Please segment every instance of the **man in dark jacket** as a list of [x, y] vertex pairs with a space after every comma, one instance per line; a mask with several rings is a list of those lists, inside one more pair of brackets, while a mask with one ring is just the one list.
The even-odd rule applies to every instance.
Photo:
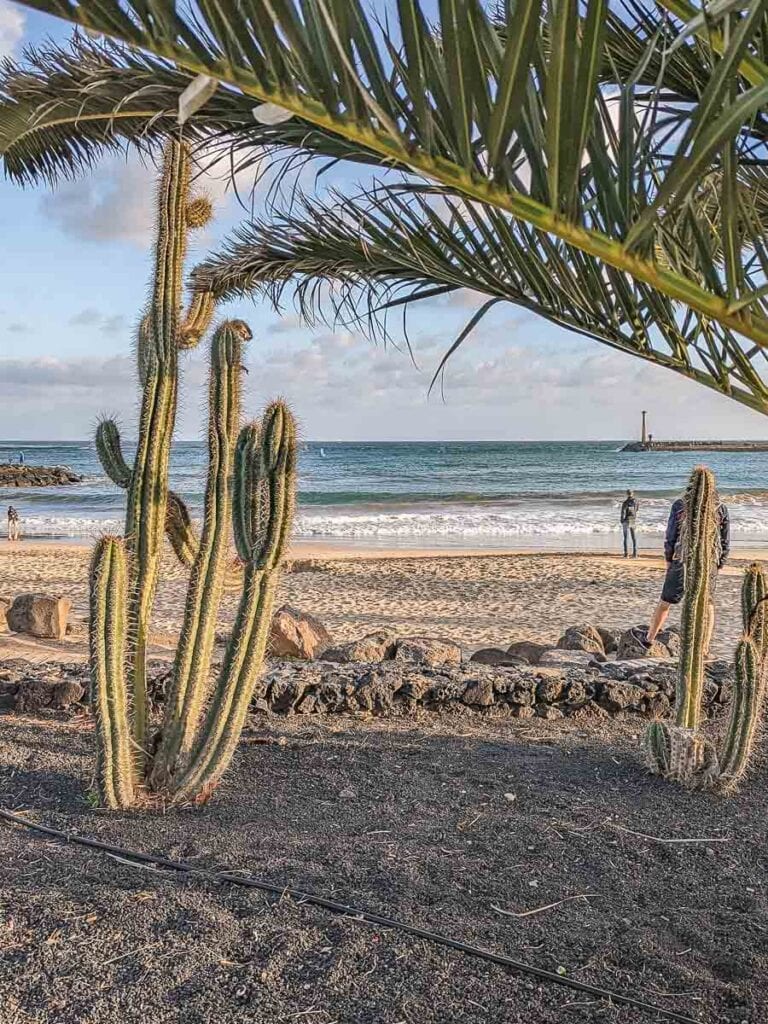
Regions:
[[635, 497], [632, 490], [627, 490], [627, 496], [621, 507], [620, 518], [623, 534], [623, 541], [624, 557], [628, 558], [628, 540], [631, 535], [633, 550], [633, 558], [637, 557], [636, 525], [637, 515], [639, 508], [639, 503]]
[[[671, 606], [681, 602], [684, 595], [685, 577], [684, 555], [682, 549], [682, 531], [685, 515], [684, 498], [677, 498], [671, 508], [665, 536], [664, 550], [667, 567], [660, 600], [655, 610], [647, 635], [638, 638], [650, 647], [666, 622]], [[718, 570], [722, 568], [728, 556], [730, 548], [730, 526], [728, 510], [720, 501], [717, 508], [719, 526], [718, 541]]]

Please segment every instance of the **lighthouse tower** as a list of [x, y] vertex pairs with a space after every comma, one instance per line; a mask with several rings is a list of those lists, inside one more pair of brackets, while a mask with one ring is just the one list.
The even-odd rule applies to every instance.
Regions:
[[646, 444], [648, 440], [647, 433], [647, 428], [646, 421], [647, 413], [644, 409], [642, 413], [641, 440], [642, 444]]

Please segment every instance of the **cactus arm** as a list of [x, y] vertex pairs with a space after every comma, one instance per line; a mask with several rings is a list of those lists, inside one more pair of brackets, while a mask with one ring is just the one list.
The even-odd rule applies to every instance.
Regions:
[[184, 349], [194, 348], [198, 344], [210, 325], [215, 311], [215, 299], [213, 293], [208, 291], [194, 292], [189, 307], [182, 324], [179, 339], [179, 348]]
[[704, 467], [697, 467], [692, 474], [685, 498], [685, 592], [681, 614], [681, 652], [679, 662], [676, 704], [676, 720], [679, 727], [696, 730], [700, 720], [704, 682], [704, 669], [714, 612], [711, 599], [712, 587], [716, 572], [717, 534], [717, 502], [714, 475]]
[[104, 419], [98, 423], [96, 435], [96, 448], [98, 456], [104, 471], [117, 486], [125, 489], [129, 487], [131, 479], [131, 470], [123, 457], [119, 430], [114, 420], [110, 419]]
[[721, 783], [726, 790], [734, 788], [747, 769], [749, 763], [758, 726], [763, 695], [761, 660], [757, 646], [750, 637], [745, 636], [738, 644], [735, 657], [735, 678], [728, 725], [726, 729], [723, 750], [720, 757]]
[[[254, 425], [244, 428], [237, 447], [235, 506], [241, 511], [233, 517], [240, 544], [249, 551], [243, 592], [225, 657], [205, 720], [197, 738], [189, 765], [178, 781], [175, 795], [178, 800], [206, 799], [227, 769], [239, 739], [266, 648], [280, 567], [290, 533], [293, 511], [296, 463], [296, 431], [292, 416], [283, 403], [277, 402], [265, 414], [258, 473], [254, 465], [257, 433]], [[256, 513], [264, 496], [264, 489], [268, 492], [265, 514], [258, 523]], [[253, 511], [250, 517], [241, 513], [249, 503]], [[252, 464], [248, 473], [243, 463], [246, 459]], [[244, 523], [249, 523], [246, 533], [241, 533]]]
[[[197, 556], [199, 538], [184, 501], [174, 492], [169, 489], [166, 514], [166, 534], [173, 550], [182, 566], [191, 569]], [[223, 590], [228, 593], [241, 591], [243, 586], [243, 566], [236, 561], [232, 561], [227, 564]]]
[[235, 469], [233, 495], [233, 530], [236, 548], [240, 560], [247, 565], [252, 560], [263, 491], [260, 469], [261, 464], [260, 429], [256, 424], [251, 424], [239, 433], [235, 453]]
[[180, 563], [186, 568], [191, 568], [197, 555], [199, 540], [184, 501], [174, 491], [169, 490], [167, 498], [166, 517], [166, 533], [169, 541]]
[[220, 325], [212, 340], [209, 386], [210, 413], [208, 435], [209, 468], [204, 503], [204, 524], [191, 574], [171, 689], [166, 704], [162, 740], [153, 771], [152, 785], [161, 788], [173, 772], [178, 755], [189, 750], [201, 717], [215, 635], [216, 621], [223, 589], [230, 517], [232, 464], [240, 417], [240, 395], [243, 343], [250, 338], [250, 331], [242, 321], [230, 321]]
[[646, 733], [646, 751], [649, 770], [655, 774], [666, 776], [670, 773], [672, 743], [669, 724], [656, 720], [650, 724]]
[[93, 553], [90, 570], [90, 625], [89, 630], [91, 693], [91, 704], [94, 712], [97, 753], [97, 787], [100, 801], [104, 806], [115, 808], [130, 806], [133, 798], [133, 766], [131, 756], [124, 660], [126, 631], [126, 560], [122, 542], [115, 537], [107, 536], [100, 539]]

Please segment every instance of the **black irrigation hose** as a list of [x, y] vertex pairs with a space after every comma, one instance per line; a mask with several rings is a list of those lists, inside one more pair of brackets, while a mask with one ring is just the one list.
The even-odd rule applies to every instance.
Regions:
[[70, 843], [102, 851], [137, 863], [158, 865], [215, 883], [223, 882], [257, 889], [279, 896], [287, 895], [299, 902], [307, 903], [348, 917], [402, 932], [495, 964], [515, 970], [554, 984], [601, 998], [615, 1004], [631, 1006], [685, 1024], [702, 1024], [699, 1020], [634, 997], [577, 981], [558, 974], [426, 929], [328, 899], [324, 897], [287, 886], [283, 887], [261, 880], [229, 872], [210, 872], [187, 863], [170, 859], [161, 855], [146, 854], [35, 823], [13, 812], [0, 808], [0, 818], [10, 822]]

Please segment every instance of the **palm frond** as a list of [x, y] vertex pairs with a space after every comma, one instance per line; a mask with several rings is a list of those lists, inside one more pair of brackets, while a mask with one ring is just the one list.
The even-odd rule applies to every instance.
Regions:
[[[62, 16], [195, 73], [207, 74], [261, 103], [271, 104], [382, 165], [401, 165], [465, 198], [508, 214], [722, 325], [768, 346], [768, 308], [764, 303], [764, 272], [739, 274], [737, 295], [722, 279], [706, 233], [694, 233], [697, 275], [689, 277], [655, 259], [655, 242], [661, 231], [673, 231], [701, 176], [721, 166], [727, 149], [733, 173], [746, 161], [767, 158], [750, 128], [768, 104], [768, 69], [762, 61], [764, 30], [757, 0], [745, 5], [745, 16], [728, 14], [727, 30], [700, 40], [711, 49], [713, 70], [686, 117], [684, 132], [666, 131], [662, 91], [645, 89], [642, 110], [633, 109], [636, 80], [622, 86], [622, 116], [617, 127], [608, 125], [598, 72], [606, 57], [606, 4], [596, 0], [521, 0], [505, 5], [506, 46], [481, 0], [443, 0], [435, 38], [420, 0], [399, 0], [392, 30], [370, 20], [363, 0], [245, 0], [235, 5], [223, 0], [207, 0], [188, 14], [163, 0], [107, 0], [86, 4], [68, 0], [25, 0], [30, 7]], [[674, 15], [687, 0], [661, 0]], [[751, 242], [766, 264], [762, 238]], [[722, 217], [733, 216], [732, 204], [722, 203]], [[537, 33], [520, 29], [535, 22]]]
[[[160, 151], [168, 138], [178, 135], [177, 110], [179, 97], [195, 75], [170, 62], [107, 40], [93, 40], [76, 33], [67, 45], [50, 44], [27, 48], [20, 60], [6, 59], [0, 63], [0, 154], [6, 175], [22, 185], [43, 181], [53, 185], [61, 179], [74, 178], [91, 169], [104, 155], [130, 146], [149, 153]], [[210, 161], [223, 160], [238, 171], [269, 149], [313, 151], [313, 141], [320, 135], [311, 125], [294, 120], [279, 126], [259, 124], [252, 115], [253, 100], [237, 89], [222, 87], [186, 122], [183, 133], [191, 146], [203, 146]], [[336, 137], [317, 138], [316, 152], [340, 159], [360, 160], [360, 151]]]
[[552, 322], [682, 374], [763, 413], [768, 412], [768, 389], [762, 378], [767, 356], [760, 348], [745, 347], [737, 336], [702, 318], [682, 310], [650, 289], [574, 248], [542, 234], [492, 208], [461, 201], [437, 188], [414, 193], [407, 188], [381, 185], [352, 198], [338, 193], [326, 203], [302, 197], [289, 210], [238, 229], [223, 250], [195, 269], [196, 286], [215, 291], [221, 300], [261, 292], [279, 308], [290, 294], [304, 319], [351, 323], [388, 336], [387, 315], [397, 308], [461, 288], [473, 289], [493, 301], [505, 301], [524, 308]]

